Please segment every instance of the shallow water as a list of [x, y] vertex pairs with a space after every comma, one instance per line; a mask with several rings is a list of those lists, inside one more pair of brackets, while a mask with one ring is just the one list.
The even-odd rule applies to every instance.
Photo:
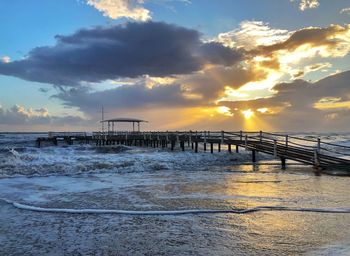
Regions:
[[[0, 197], [5, 200], [0, 200], [0, 255], [63, 255], [230, 255], [350, 255], [350, 213], [336, 213], [335, 209], [342, 209], [346, 212], [350, 207], [349, 178], [325, 175], [315, 176], [311, 167], [291, 164], [284, 172], [269, 156], [258, 155], [267, 165], [248, 166], [251, 157], [248, 151], [231, 155], [225, 152], [212, 154], [207, 153], [175, 152], [150, 149], [120, 148], [115, 152], [101, 153], [91, 146], [83, 145], [33, 148], [35, 135], [0, 136]], [[212, 209], [219, 210], [240, 210], [264, 207], [283, 207], [287, 209], [329, 210], [329, 213], [297, 211], [280, 211], [275, 208], [242, 214], [232, 213], [204, 213], [180, 215], [160, 215], [152, 216], [105, 213], [79, 214], [32, 211], [30, 207], [66, 210], [79, 209], [143, 211], [160, 211], [164, 212], [184, 210]], [[28, 206], [26, 210], [12, 203]], [[342, 134], [341, 141], [347, 140]]]

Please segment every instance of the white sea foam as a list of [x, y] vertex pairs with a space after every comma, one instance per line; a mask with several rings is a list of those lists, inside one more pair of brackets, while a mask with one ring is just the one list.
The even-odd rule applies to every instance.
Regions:
[[[7, 134], [0, 138], [0, 177], [28, 176], [71, 175], [83, 173], [96, 173], [109, 171], [118, 172], [140, 172], [152, 170], [156, 171], [163, 170], [189, 169], [216, 166], [230, 166], [247, 162], [251, 162], [251, 152], [241, 149], [240, 154], [228, 154], [225, 152], [211, 154], [202, 152], [195, 154], [189, 149], [185, 152], [181, 152], [178, 148], [173, 152], [168, 149], [160, 149], [146, 148], [117, 146], [107, 149], [97, 149], [112, 153], [99, 153], [95, 147], [90, 145], [78, 145], [68, 146], [64, 145], [44, 147], [39, 149], [34, 147], [36, 135], [21, 135]], [[344, 145], [350, 144], [349, 135], [336, 135], [332, 134], [328, 136], [323, 136], [325, 142], [340, 142]], [[257, 154], [259, 160], [273, 159], [273, 157], [261, 154]], [[336, 149], [341, 153], [347, 151], [342, 149]], [[299, 136], [310, 138], [309, 134]], [[9, 148], [3, 152], [4, 147]], [[227, 151], [223, 147], [221, 151]], [[29, 140], [32, 145], [28, 146]], [[10, 145], [12, 141], [15, 145]], [[318, 136], [312, 135], [313, 138]]]
[[[145, 148], [125, 148], [128, 150], [120, 149], [108, 149], [108, 152], [113, 152], [112, 154], [96, 152], [93, 146], [74, 145], [69, 147], [56, 147], [52, 146], [39, 149], [35, 148], [29, 148], [19, 153], [15, 148], [9, 151], [10, 156], [4, 157], [0, 156], [0, 177], [10, 177], [22, 175], [29, 176], [62, 175], [72, 175], [81, 173], [102, 172], [108, 171], [119, 172], [140, 172], [152, 170], [157, 171], [161, 170], [190, 169], [194, 167], [231, 165], [235, 163], [241, 163], [249, 161], [251, 157], [249, 152], [244, 151], [240, 154], [217, 153], [213, 154], [207, 153], [201, 153], [195, 154], [191, 152], [173, 152], [165, 150]], [[261, 155], [264, 160], [266, 156]]]
[[196, 214], [244, 214], [261, 211], [279, 211], [302, 212], [325, 213], [350, 213], [350, 208], [305, 208], [290, 207], [278, 206], [260, 206], [252, 208], [242, 209], [200, 209], [178, 210], [151, 210], [147, 211], [141, 210], [140, 211], [134, 210], [103, 209], [90, 209], [56, 208], [47, 208], [34, 206], [11, 201], [6, 199], [1, 198], [0, 200], [13, 205], [15, 207], [22, 210], [26, 210], [38, 212], [60, 213], [79, 214], [108, 214], [131, 215], [173, 215]]
[[10, 153], [17, 158], [21, 156], [20, 155], [16, 150], [12, 148], [12, 149], [9, 150]]

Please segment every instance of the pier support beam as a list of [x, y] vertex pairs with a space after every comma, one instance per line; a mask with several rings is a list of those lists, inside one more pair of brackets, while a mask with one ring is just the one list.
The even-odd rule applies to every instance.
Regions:
[[256, 151], [254, 150], [252, 150], [252, 162], [255, 163], [256, 163]]
[[286, 158], [285, 157], [281, 157], [281, 166], [282, 170], [285, 170], [286, 168]]
[[198, 142], [195, 142], [195, 153], [198, 153]]
[[236, 153], [239, 153], [239, 147], [240, 146], [236, 145]]
[[319, 149], [316, 148], [314, 151], [314, 171], [315, 175], [319, 176], [320, 174], [321, 176], [321, 170], [322, 170], [320, 166], [319, 150]]
[[228, 152], [231, 153], [232, 153], [231, 144], [228, 144]]
[[218, 152], [221, 152], [221, 143], [218, 143]]
[[213, 155], [213, 143], [210, 143], [210, 150]]

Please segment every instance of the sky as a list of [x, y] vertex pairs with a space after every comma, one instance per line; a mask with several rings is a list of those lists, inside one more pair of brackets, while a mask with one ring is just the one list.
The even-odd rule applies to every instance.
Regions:
[[0, 131], [100, 131], [101, 107], [105, 108], [105, 118], [129, 117], [150, 121], [143, 126], [143, 130], [232, 130], [303, 132], [348, 132], [350, 122], [350, 0], [107, 0], [2, 0], [0, 4]]

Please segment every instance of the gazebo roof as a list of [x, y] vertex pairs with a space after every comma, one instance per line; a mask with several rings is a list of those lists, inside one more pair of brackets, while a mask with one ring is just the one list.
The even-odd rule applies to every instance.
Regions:
[[148, 122], [148, 121], [143, 120], [139, 119], [129, 118], [116, 118], [112, 119], [109, 119], [100, 121], [101, 123], [106, 122], [120, 122], [133, 123]]

